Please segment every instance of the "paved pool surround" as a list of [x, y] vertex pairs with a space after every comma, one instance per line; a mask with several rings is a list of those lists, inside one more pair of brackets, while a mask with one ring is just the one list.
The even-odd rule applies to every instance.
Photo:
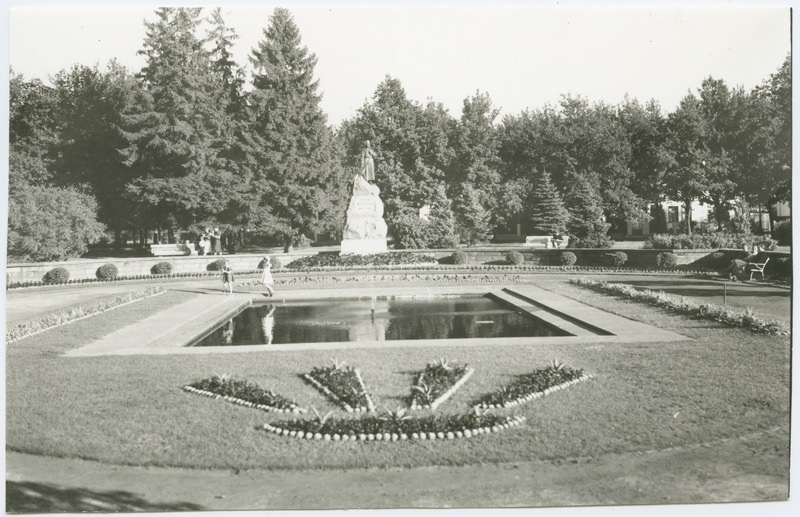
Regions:
[[[162, 311], [83, 346], [66, 352], [66, 357], [83, 357], [117, 355], [142, 355], [240, 353], [283, 351], [402, 347], [535, 345], [637, 342], [666, 342], [690, 339], [682, 335], [610, 313], [534, 286], [522, 285], [489, 287], [483, 286], [423, 287], [406, 287], [371, 289], [328, 289], [284, 291], [278, 292], [274, 298], [266, 298], [260, 293], [216, 294], [198, 294], [195, 298]], [[292, 344], [191, 347], [187, 346], [200, 335], [222, 323], [256, 300], [267, 300], [278, 304], [284, 301], [362, 299], [374, 296], [387, 297], [426, 297], [465, 294], [488, 294], [502, 303], [514, 306], [524, 312], [536, 312], [537, 317], [546, 319], [548, 323], [569, 332], [571, 336], [496, 338], [432, 339], [364, 342], [333, 342]]]

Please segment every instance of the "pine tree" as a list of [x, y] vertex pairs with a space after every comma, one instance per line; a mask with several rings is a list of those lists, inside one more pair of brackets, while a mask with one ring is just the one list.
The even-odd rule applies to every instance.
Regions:
[[613, 243], [607, 235], [610, 224], [605, 222], [600, 195], [587, 178], [583, 177], [575, 177], [572, 182], [574, 186], [572, 194], [567, 201], [570, 216], [568, 224], [570, 239], [569, 246], [576, 248], [597, 248], [610, 247]]
[[326, 125], [326, 116], [319, 106], [318, 82], [313, 76], [317, 59], [302, 43], [300, 33], [288, 10], [278, 7], [271, 16], [269, 26], [264, 32], [265, 37], [253, 51], [250, 59], [254, 69], [253, 89], [248, 96], [251, 122], [248, 134], [248, 155], [252, 178], [248, 195], [248, 215], [251, 225], [261, 232], [282, 235], [287, 249], [297, 234], [326, 229], [325, 221], [344, 209], [349, 184], [343, 178], [331, 132]]
[[546, 171], [542, 171], [539, 176], [539, 180], [536, 185], [532, 194], [532, 208], [533, 230], [537, 235], [545, 235], [550, 236], [563, 234], [566, 230], [566, 224], [569, 218], [569, 213], [565, 208], [560, 194], [551, 181], [550, 176]]

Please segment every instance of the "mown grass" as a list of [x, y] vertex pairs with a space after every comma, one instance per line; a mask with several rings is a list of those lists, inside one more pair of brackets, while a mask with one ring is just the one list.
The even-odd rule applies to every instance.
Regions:
[[[121, 464], [179, 466], [201, 468], [340, 468], [472, 464], [491, 462], [562, 459], [665, 448], [737, 436], [789, 422], [790, 338], [754, 335], [750, 332], [664, 313], [659, 309], [578, 289], [557, 278], [538, 278], [537, 284], [610, 311], [685, 334], [694, 340], [660, 343], [361, 349], [223, 354], [68, 358], [59, 355], [192, 295], [170, 292], [142, 305], [136, 304], [7, 346], [7, 447], [12, 450], [52, 456], [80, 457]], [[509, 411], [527, 416], [527, 424], [495, 435], [444, 442], [319, 443], [277, 437], [255, 428], [266, 422], [277, 423], [288, 416], [253, 410], [183, 392], [180, 387], [219, 372], [260, 384], [309, 408], [345, 414], [298, 377], [313, 367], [329, 363], [332, 356], [359, 368], [377, 407], [395, 409], [407, 401], [414, 373], [441, 356], [476, 368], [475, 375], [438, 410], [464, 413], [483, 395], [555, 358], [596, 378]]]

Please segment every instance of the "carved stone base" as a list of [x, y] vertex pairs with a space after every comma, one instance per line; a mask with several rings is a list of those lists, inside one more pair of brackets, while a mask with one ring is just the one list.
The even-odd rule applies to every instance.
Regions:
[[383, 253], [388, 251], [387, 242], [385, 238], [383, 239], [345, 239], [341, 241], [341, 254], [353, 254], [362, 255]]

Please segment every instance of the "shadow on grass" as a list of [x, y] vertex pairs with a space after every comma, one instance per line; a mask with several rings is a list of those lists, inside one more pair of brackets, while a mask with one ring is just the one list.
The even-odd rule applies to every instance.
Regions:
[[65, 512], [69, 513], [90, 512], [174, 512], [204, 510], [201, 506], [187, 502], [167, 503], [158, 503], [150, 502], [133, 493], [125, 491], [98, 491], [81, 488], [66, 488], [55, 485], [39, 483], [6, 481], [6, 512], [15, 514]]

